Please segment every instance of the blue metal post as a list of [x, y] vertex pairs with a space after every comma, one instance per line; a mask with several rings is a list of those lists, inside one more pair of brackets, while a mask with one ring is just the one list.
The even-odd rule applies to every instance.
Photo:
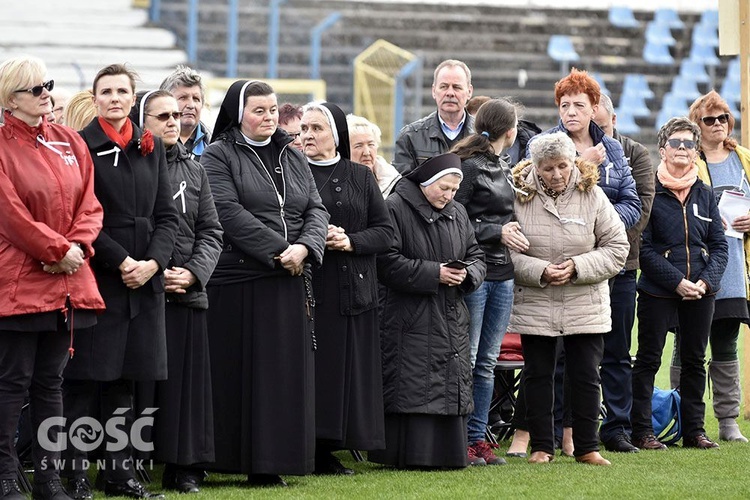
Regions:
[[189, 0], [188, 12], [187, 35], [187, 54], [189, 63], [194, 65], [197, 61], [197, 50], [198, 28], [198, 13], [199, 9], [198, 4], [199, 4], [198, 0]]
[[151, 0], [149, 10], [149, 20], [153, 23], [160, 23], [160, 0]]
[[323, 33], [335, 24], [341, 17], [341, 12], [334, 12], [328, 16], [322, 21], [314, 27], [311, 33], [310, 62], [310, 79], [316, 80], [320, 78], [321, 41]]
[[287, 0], [272, 0], [269, 6], [268, 33], [268, 45], [267, 68], [267, 77], [270, 79], [276, 79], [278, 74], [279, 34], [280, 32], [280, 6]]
[[394, 100], [394, 107], [393, 132], [394, 144], [389, 145], [392, 147], [395, 145], [395, 140], [404, 123], [404, 113], [405, 91], [404, 81], [416, 70], [421, 70], [421, 59], [417, 58], [410, 61], [400, 69], [396, 76], [396, 90]]
[[239, 0], [229, 0], [228, 9], [227, 36], [227, 59], [226, 78], [236, 78], [237, 74], [238, 56], [238, 16], [239, 18], [238, 6]]

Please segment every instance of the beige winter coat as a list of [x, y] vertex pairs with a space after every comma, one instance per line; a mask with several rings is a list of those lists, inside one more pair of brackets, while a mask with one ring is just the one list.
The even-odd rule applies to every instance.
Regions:
[[[515, 184], [519, 190], [515, 202], [515, 211], [522, 230], [531, 245], [525, 253], [510, 252], [515, 269], [515, 294], [509, 330], [523, 334], [554, 336], [573, 334], [601, 334], [611, 330], [611, 315], [608, 279], [618, 273], [625, 264], [629, 249], [625, 228], [613, 206], [604, 193], [597, 185], [598, 169], [596, 165], [577, 159], [568, 185], [564, 192], [555, 200], [544, 193], [533, 165], [528, 161], [521, 162], [513, 170]], [[562, 286], [550, 286], [542, 282], [542, 274], [549, 264], [562, 262], [570, 258], [574, 261], [577, 274], [571, 282]]]

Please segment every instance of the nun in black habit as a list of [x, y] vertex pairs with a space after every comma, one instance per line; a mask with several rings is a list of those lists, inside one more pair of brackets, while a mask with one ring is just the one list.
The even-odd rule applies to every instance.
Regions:
[[208, 298], [205, 289], [222, 249], [222, 231], [204, 168], [188, 152], [180, 141], [180, 121], [177, 101], [167, 90], [138, 92], [135, 106], [131, 109], [130, 118], [141, 128], [149, 131], [164, 142], [174, 205], [181, 217], [175, 246], [164, 273], [166, 295], [167, 379], [159, 382], [141, 382], [136, 385], [136, 403], [139, 408], [159, 408], [154, 416], [152, 457], [166, 464], [162, 478], [163, 487], [186, 493], [197, 492], [204, 473], [196, 464], [214, 461], [213, 414], [207, 323]]
[[313, 279], [316, 303], [316, 330], [318, 342], [316, 357], [316, 474], [352, 474], [331, 452], [340, 449], [374, 450], [385, 447], [379, 331], [378, 327], [376, 254], [389, 249], [393, 234], [390, 218], [375, 178], [367, 167], [350, 161], [349, 135], [345, 113], [332, 103], [310, 103], [304, 109], [301, 124], [301, 139], [308, 162], [323, 202], [330, 214], [323, 266], [315, 271]]
[[277, 97], [265, 82], [240, 80], [231, 85], [222, 104], [214, 131], [214, 139], [200, 159], [206, 169], [224, 234], [223, 250], [207, 289], [211, 306], [208, 315], [214, 403], [215, 442], [216, 461], [210, 467], [218, 471], [247, 474], [251, 485], [285, 485], [281, 474], [301, 475], [313, 472], [315, 447], [314, 354], [316, 343], [313, 320], [314, 310], [310, 269], [321, 264], [325, 246], [328, 217], [303, 154], [291, 147], [292, 138], [278, 128]]

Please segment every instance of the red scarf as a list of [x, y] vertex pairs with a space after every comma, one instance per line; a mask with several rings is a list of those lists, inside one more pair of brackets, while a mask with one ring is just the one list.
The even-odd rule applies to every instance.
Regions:
[[133, 128], [131, 120], [129, 118], [125, 120], [125, 123], [120, 131], [116, 131], [112, 125], [101, 117], [98, 117], [98, 122], [107, 136], [122, 149], [126, 148], [127, 144], [131, 141], [133, 133]]

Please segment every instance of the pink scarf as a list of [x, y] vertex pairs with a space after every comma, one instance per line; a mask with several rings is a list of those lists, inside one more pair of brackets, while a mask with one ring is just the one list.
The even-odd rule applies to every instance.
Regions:
[[698, 167], [696, 163], [693, 163], [691, 168], [683, 176], [679, 178], [674, 177], [668, 170], [666, 165], [662, 160], [657, 169], [657, 177], [663, 186], [672, 191], [683, 205], [687, 198], [691, 187], [696, 182], [698, 173]]

